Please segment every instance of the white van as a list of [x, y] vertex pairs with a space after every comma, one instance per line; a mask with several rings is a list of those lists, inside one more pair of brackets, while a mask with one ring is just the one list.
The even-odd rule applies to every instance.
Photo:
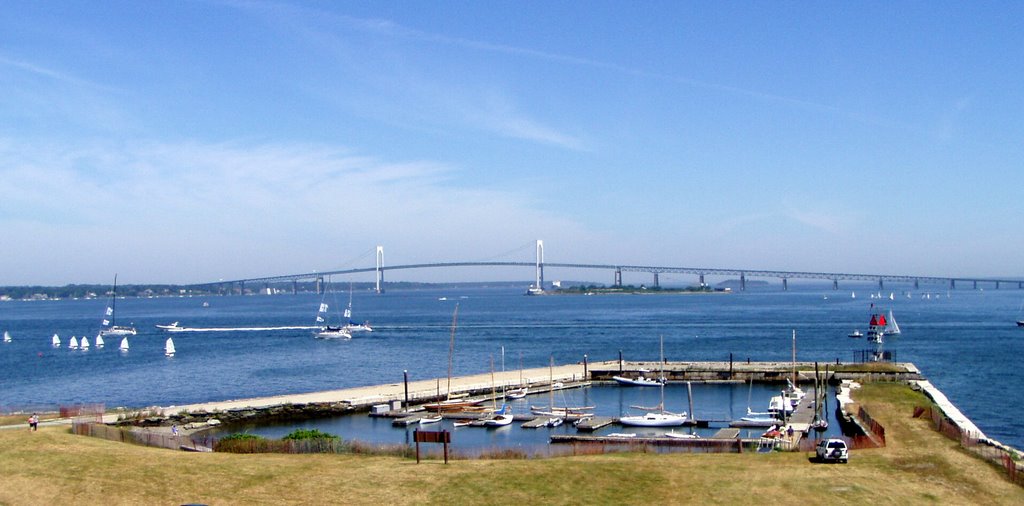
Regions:
[[841, 439], [830, 438], [820, 441], [816, 447], [816, 456], [819, 462], [832, 462], [837, 461], [841, 463], [847, 463], [848, 459], [848, 447], [845, 441]]

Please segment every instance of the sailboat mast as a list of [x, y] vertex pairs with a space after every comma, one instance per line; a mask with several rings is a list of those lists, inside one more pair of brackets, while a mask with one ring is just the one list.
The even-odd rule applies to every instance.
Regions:
[[458, 303], [456, 303], [453, 315], [450, 336], [449, 356], [447, 382], [447, 395], [449, 399], [451, 396], [451, 381], [453, 360], [454, 344], [455, 333], [457, 321]]
[[117, 279], [117, 275], [115, 272], [111, 302], [111, 329], [116, 326], [116, 295]]
[[551, 354], [549, 364], [549, 411], [554, 412], [553, 399], [554, 382], [553, 379], [553, 356]]
[[793, 384], [795, 389], [797, 384], [796, 363], [796, 332], [794, 328], [792, 331], [792, 368]]
[[664, 395], [664, 387], [666, 380], [664, 374], [664, 361], [663, 338], [663, 334], [660, 338], [660, 357], [659, 361], [660, 365], [660, 375], [659, 379], [660, 385], [660, 403], [659, 405], [662, 412], [666, 411], [665, 410]]

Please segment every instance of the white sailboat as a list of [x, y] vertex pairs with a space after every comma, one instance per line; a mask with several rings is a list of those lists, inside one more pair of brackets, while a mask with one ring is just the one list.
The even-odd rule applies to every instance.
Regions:
[[86, 335], [81, 340], [80, 348], [83, 350], [88, 350], [90, 346], [90, 343]]
[[330, 306], [326, 302], [326, 296], [331, 290], [331, 281], [328, 279], [318, 310], [315, 321], [319, 327], [313, 336], [318, 339], [351, 339], [352, 335], [344, 326], [334, 326], [330, 325], [330, 314], [329, 310]]
[[888, 312], [888, 316], [886, 322], [884, 333], [888, 335], [897, 335], [901, 333], [898, 325], [894, 317], [891, 308]]
[[12, 339], [8, 331], [5, 331], [3, 337], [3, 342], [8, 343], [12, 342]]
[[76, 337], [77, 336], [72, 336], [69, 341], [68, 345], [69, 349], [78, 349], [78, 341]]
[[59, 334], [54, 334], [51, 339], [52, 346], [55, 347], [60, 347], [61, 345], [61, 341], [58, 335]]
[[352, 285], [350, 282], [349, 298], [348, 305], [344, 311], [343, 316], [347, 322], [343, 328], [349, 333], [356, 332], [372, 332], [373, 330], [368, 321], [358, 324], [351, 320], [352, 314]]
[[[687, 420], [687, 415], [685, 412], [681, 413], [675, 413], [669, 412], [664, 409], [664, 383], [660, 383], [660, 403], [656, 409], [641, 415], [619, 417], [619, 424], [626, 426], [661, 427], [681, 426], [685, 424]], [[664, 362], [663, 353], [663, 336], [661, 343], [661, 358], [662, 370], [661, 375], [664, 376], [663, 367]]]
[[169, 357], [173, 357], [176, 352], [174, 344], [172, 338], [169, 337], [165, 342], [165, 356]]
[[123, 352], [128, 352], [129, 350], [129, 344], [128, 339], [127, 337], [123, 337], [121, 341], [119, 346], [119, 350]]
[[136, 329], [131, 326], [122, 326], [116, 325], [116, 305], [117, 275], [115, 274], [110, 304], [106, 309], [105, 315], [101, 324], [100, 336], [115, 335], [137, 335]]
[[103, 348], [105, 344], [105, 343], [101, 334], [98, 334], [95, 339], [95, 344], [96, 348]]

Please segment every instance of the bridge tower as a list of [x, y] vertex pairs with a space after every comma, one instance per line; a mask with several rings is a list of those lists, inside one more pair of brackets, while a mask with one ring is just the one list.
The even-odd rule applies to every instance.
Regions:
[[324, 289], [323, 284], [324, 279], [323, 276], [318, 276], [315, 279], [316, 294], [323, 294]]
[[745, 273], [741, 272], [740, 275], [740, 291], [744, 291], [746, 290], [746, 286]]
[[834, 278], [833, 281], [833, 290], [838, 290], [838, 278]]
[[783, 277], [782, 280], [783, 291], [788, 291], [788, 282], [787, 278]]
[[702, 272], [699, 276], [699, 284], [700, 288], [704, 288], [706, 286], [705, 281], [705, 276]]
[[543, 291], [544, 283], [543, 269], [544, 257], [543, 240], [537, 240], [536, 243], [536, 288]]
[[622, 273], [621, 268], [617, 267], [614, 274], [614, 286], [617, 287], [621, 287], [622, 285]]
[[951, 277], [950, 282], [950, 286], [949, 284], [950, 289], [955, 289], [956, 287], [955, 283], [955, 279], [952, 279]]
[[383, 293], [384, 289], [383, 288], [383, 246], [378, 245], [376, 248], [376, 291], [378, 294]]
[[882, 277], [879, 277], [878, 282], [878, 289], [880, 290], [884, 290], [883, 279]]

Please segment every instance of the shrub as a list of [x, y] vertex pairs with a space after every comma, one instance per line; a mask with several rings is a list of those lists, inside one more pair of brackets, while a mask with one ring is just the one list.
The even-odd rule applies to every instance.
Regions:
[[282, 438], [282, 440], [300, 440], [323, 439], [328, 439], [333, 440], [340, 439], [340, 437], [329, 433], [322, 432], [316, 429], [297, 429]]

